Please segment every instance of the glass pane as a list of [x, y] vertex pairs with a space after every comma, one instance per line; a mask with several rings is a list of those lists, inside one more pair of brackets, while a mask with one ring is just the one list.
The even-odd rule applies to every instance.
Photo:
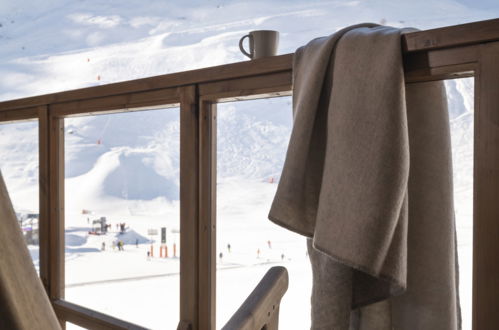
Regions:
[[0, 124], [0, 168], [10, 196], [11, 201], [17, 216], [19, 224], [22, 229], [34, 266], [39, 274], [39, 242], [38, 229], [39, 207], [39, 159], [38, 136], [38, 122], [21, 122], [23, 123]]
[[463, 325], [463, 330], [471, 330], [472, 310], [472, 276], [473, 216], [473, 154], [474, 100], [474, 78], [446, 81], [447, 95], [448, 100], [451, 130], [453, 164], [455, 211], [458, 247], [459, 277], [460, 285], [459, 292], [460, 296]]
[[310, 315], [308, 302], [310, 298], [312, 277], [304, 238], [270, 222], [267, 217], [280, 177], [292, 127], [291, 97], [276, 98], [218, 104], [217, 120], [217, 239], [217, 329], [223, 326], [251, 292], [270, 267], [277, 265], [284, 265], [289, 271], [290, 283], [288, 291], [283, 298], [280, 313], [280, 327], [284, 329], [305, 329], [310, 327]]
[[179, 305], [179, 116], [179, 108], [166, 109], [73, 118], [65, 119], [65, 159], [66, 287], [66, 300], [136, 324], [155, 329], [175, 329], [178, 323]]

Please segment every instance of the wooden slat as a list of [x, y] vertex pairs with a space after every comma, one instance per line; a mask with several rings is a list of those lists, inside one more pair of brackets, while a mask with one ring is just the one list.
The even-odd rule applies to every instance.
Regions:
[[145, 330], [146, 328], [116, 318], [90, 309], [62, 300], [57, 300], [53, 302], [53, 307], [58, 315], [66, 320], [79, 326], [94, 330], [122, 330], [126, 329], [137, 330]]
[[124, 94], [147, 91], [153, 91], [159, 89], [176, 87], [207, 82], [212, 82], [227, 79], [231, 79], [291, 70], [292, 54], [283, 55], [236, 63], [217, 66], [195, 70], [181, 72], [117, 83], [74, 90], [32, 97], [9, 101], [0, 102], [0, 111], [73, 101]]
[[199, 211], [199, 266], [198, 270], [199, 282], [199, 325], [198, 330], [215, 330], [216, 322], [216, 221], [216, 104], [204, 101], [200, 103], [200, 124], [199, 128], [200, 146], [200, 179], [199, 184], [200, 190]]
[[413, 83], [433, 81], [451, 79], [458, 79], [463, 78], [472, 77], [477, 67], [477, 63], [468, 63], [460, 65], [454, 65], [437, 67], [411, 71], [405, 73], [405, 83]]
[[7, 123], [21, 121], [32, 120], [36, 120], [38, 117], [38, 107], [30, 107], [32, 108], [28, 108], [6, 111], [1, 111], [0, 114], [0, 123]]
[[[60, 299], [64, 298], [64, 225], [64, 133], [63, 120], [49, 114], [50, 110], [46, 107], [39, 107], [39, 183], [40, 241], [40, 276], [48, 295], [52, 299]], [[61, 326], [64, 327], [64, 321], [61, 319]]]
[[498, 91], [499, 85], [499, 42], [481, 46], [480, 62], [475, 81], [474, 172], [474, 218], [473, 253], [473, 330], [499, 329], [499, 315], [498, 311], [499, 301], [499, 205], [498, 201], [499, 193], [499, 95]]
[[413, 52], [420, 51], [443, 48], [447, 48], [487, 42], [499, 40], [499, 19], [491, 19], [493, 20], [482, 21], [459, 25], [421, 31], [405, 34], [403, 40], [403, 47], [405, 52]]
[[39, 151], [39, 232], [39, 257], [40, 277], [48, 295], [50, 292], [50, 262], [49, 253], [50, 231], [50, 207], [49, 184], [50, 177], [49, 172], [49, 123], [48, 110], [47, 106], [41, 106], [38, 108], [39, 122], [39, 139], [38, 143]]
[[291, 71], [286, 71], [277, 73], [252, 77], [227, 80], [218, 82], [201, 84], [199, 90], [200, 96], [205, 100], [216, 102], [221, 102], [241, 100], [259, 98], [282, 95], [289, 95], [292, 87], [292, 75]]
[[244, 302], [222, 329], [223, 330], [252, 330], [259, 329], [277, 330], [278, 326], [279, 305], [282, 298], [288, 288], [289, 279], [287, 269], [281, 266], [277, 266], [270, 269]]
[[49, 242], [50, 246], [49, 255], [49, 278], [50, 282], [49, 287], [50, 290], [49, 295], [51, 299], [63, 299], [65, 283], [64, 268], [65, 247], [64, 242], [64, 145], [64, 120], [60, 118], [49, 115], [48, 121], [49, 125], [49, 201], [50, 208], [49, 211]]
[[104, 114], [128, 111], [134, 111], [150, 109], [156, 107], [167, 107], [167, 105], [175, 106], [179, 103], [178, 88], [168, 88], [159, 90], [126, 94], [95, 98], [88, 99], [70, 102], [58, 103], [51, 106], [51, 114], [62, 117], [66, 117], [82, 115], [91, 115]]
[[433, 68], [442, 67], [442, 66], [461, 65], [471, 63], [475, 63], [479, 60], [480, 46], [478, 45], [471, 46], [466, 46], [448, 49], [428, 51], [429, 66]]
[[405, 78], [406, 82], [417, 82], [437, 80], [463, 78], [473, 76], [475, 70], [477, 65], [479, 54], [479, 46], [474, 45], [441, 50], [431, 50], [427, 52], [422, 52], [407, 54], [404, 58], [404, 64]]
[[198, 302], [199, 288], [198, 265], [199, 261], [198, 257], [199, 249], [198, 243], [199, 223], [199, 134], [199, 107], [198, 107], [196, 86], [192, 85], [180, 88], [180, 205], [180, 316], [181, 324], [191, 325], [194, 329], [198, 329]]

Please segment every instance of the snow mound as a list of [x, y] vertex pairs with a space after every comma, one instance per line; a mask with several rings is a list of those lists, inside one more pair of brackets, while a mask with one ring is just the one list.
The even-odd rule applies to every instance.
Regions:
[[158, 174], [154, 168], [154, 161], [156, 157], [154, 153], [146, 151], [140, 151], [124, 149], [114, 153], [117, 158], [117, 166], [109, 172], [102, 183], [104, 194], [111, 196], [125, 199], [142, 200], [151, 200], [160, 197], [165, 197], [170, 200], [178, 200], [179, 196], [179, 188], [175, 182], [173, 182]]
[[135, 245], [138, 241], [138, 244], [150, 243], [150, 240], [133, 230], [127, 230], [126, 232], [121, 234], [117, 234], [116, 237], [117, 239], [122, 241], [124, 244]]

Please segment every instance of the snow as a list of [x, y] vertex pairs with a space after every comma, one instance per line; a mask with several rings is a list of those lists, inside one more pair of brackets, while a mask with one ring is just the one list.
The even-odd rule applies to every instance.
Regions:
[[[0, 99], [4, 100], [84, 87], [245, 60], [238, 48], [238, 39], [252, 29], [274, 29], [280, 31], [280, 54], [291, 52], [315, 37], [327, 35], [347, 25], [369, 21], [400, 27], [409, 26], [425, 29], [498, 17], [499, 4], [494, 1], [448, 0], [437, 1], [341, 0], [308, 1], [290, 0], [257, 1], [199, 0], [173, 1], [33, 0], [27, 1], [0, 1]], [[178, 256], [179, 202], [179, 108], [170, 108], [150, 111], [70, 118], [65, 120], [66, 222], [66, 299], [154, 329], [175, 329], [178, 321], [179, 259], [159, 257], [159, 236], [148, 236], [148, 230], [168, 227], [168, 251], [171, 257], [175, 242]], [[270, 223], [266, 218], [281, 170], [292, 122], [290, 97], [222, 104], [218, 106], [217, 254], [222, 253], [217, 272], [217, 326], [223, 325], [271, 265], [284, 265], [290, 272], [290, 286], [281, 306], [281, 329], [304, 329], [309, 327], [309, 303], [311, 276], [304, 239]], [[456, 214], [460, 263], [461, 299], [465, 329], [471, 329], [473, 102], [473, 79], [446, 81], [451, 118]], [[38, 212], [38, 127], [36, 122], [0, 125], [0, 166], [17, 212]], [[106, 235], [89, 235], [93, 220], [105, 215], [112, 230]], [[38, 269], [38, 246], [29, 245], [33, 260]], [[125, 223], [128, 228], [125, 234], [117, 232], [116, 223]], [[119, 240], [124, 242], [124, 252], [112, 247]], [[154, 257], [146, 258], [153, 243]], [[92, 214], [82, 214], [82, 210], [90, 210]]]

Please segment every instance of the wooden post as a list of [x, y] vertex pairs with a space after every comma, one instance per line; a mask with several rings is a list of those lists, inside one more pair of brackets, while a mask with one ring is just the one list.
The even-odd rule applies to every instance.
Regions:
[[492, 329], [499, 329], [499, 315], [498, 311], [499, 301], [499, 191], [499, 94], [498, 90], [499, 82], [499, 42], [481, 45], [479, 66], [475, 76], [475, 103], [474, 148], [474, 213], [473, 258], [473, 330]]
[[39, 255], [40, 277], [48, 295], [50, 295], [50, 271], [49, 267], [50, 263], [49, 255], [50, 229], [50, 217], [49, 178], [49, 135], [48, 112], [48, 106], [38, 106], [39, 128]]
[[199, 330], [214, 330], [216, 326], [216, 111], [216, 104], [208, 101], [201, 101], [200, 108], [200, 124], [199, 128], [200, 144], [200, 199], [199, 203], [201, 212], [199, 216], [199, 324]]
[[[40, 141], [39, 145], [40, 199], [40, 275], [51, 301], [64, 298], [65, 278], [64, 260], [65, 256], [64, 235], [64, 122], [62, 118], [51, 116], [49, 107], [39, 107], [39, 135]], [[61, 319], [61, 326], [65, 328], [65, 321]]]
[[197, 97], [197, 89], [195, 85], [191, 85], [179, 88], [180, 94], [180, 214], [180, 248], [182, 252], [180, 259], [180, 324], [190, 325], [192, 330], [198, 329], [198, 323], [199, 306], [198, 302], [199, 288], [198, 268], [199, 256], [198, 234], [199, 218], [199, 113]]

